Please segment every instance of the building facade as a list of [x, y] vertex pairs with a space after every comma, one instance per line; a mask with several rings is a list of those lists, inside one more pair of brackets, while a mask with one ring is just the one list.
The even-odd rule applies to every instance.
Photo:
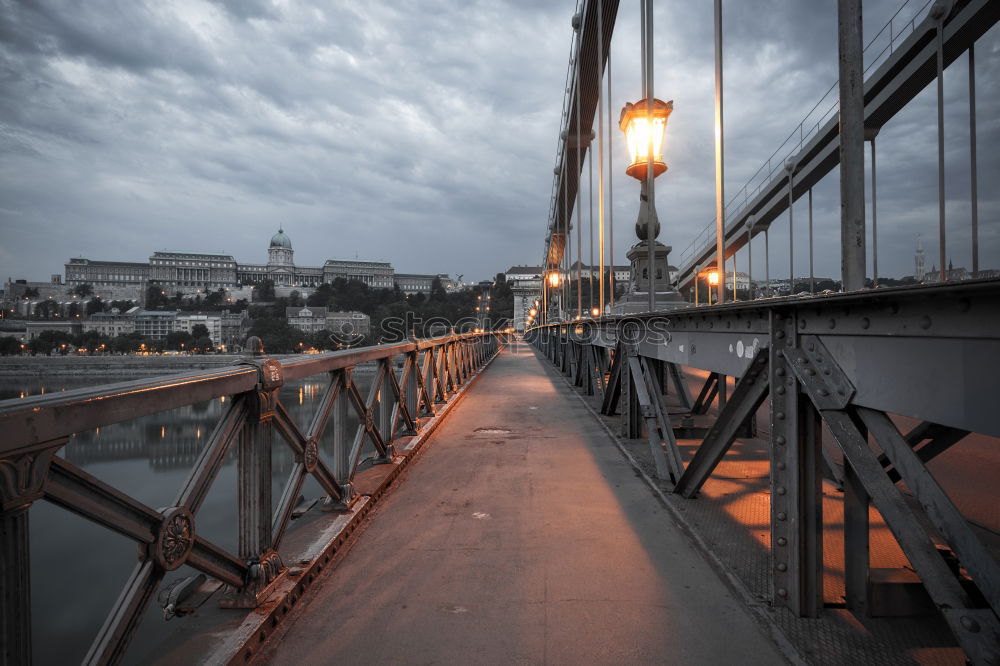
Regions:
[[[303, 293], [324, 283], [331, 283], [338, 278], [359, 281], [374, 289], [393, 289], [399, 277], [406, 286], [399, 286], [405, 293], [429, 293], [434, 277], [440, 278], [443, 285], [451, 285], [448, 275], [396, 274], [390, 262], [328, 259], [322, 266], [297, 266], [294, 261], [294, 251], [290, 237], [280, 228], [269, 241], [266, 263], [239, 263], [229, 254], [177, 251], [156, 251], [150, 257], [148, 263], [100, 261], [80, 257], [70, 259], [65, 265], [65, 285], [59, 280], [51, 287], [61, 292], [70, 292], [79, 285], [90, 284], [95, 294], [105, 300], [127, 299], [143, 302], [148, 284], [159, 285], [166, 295], [191, 295], [216, 291], [220, 289], [235, 290], [269, 280], [284, 294], [298, 288]], [[18, 291], [15, 286], [8, 291]]]
[[103, 336], [111, 338], [130, 334], [135, 331], [135, 323], [134, 318], [116, 310], [106, 313], [103, 312], [94, 314], [82, 322], [84, 332], [95, 332]]
[[386, 262], [351, 260], [330, 260], [326, 261], [323, 267], [323, 282], [330, 283], [339, 278], [361, 282], [372, 288], [381, 288], [392, 289], [394, 285], [394, 278], [395, 272], [390, 263]]

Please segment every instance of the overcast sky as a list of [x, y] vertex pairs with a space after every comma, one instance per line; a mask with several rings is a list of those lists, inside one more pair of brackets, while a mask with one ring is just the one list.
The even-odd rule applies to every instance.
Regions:
[[[487, 278], [513, 264], [537, 264], [542, 254], [574, 7], [573, 1], [305, 2], [257, 0], [108, 1], [0, 0], [0, 278], [46, 279], [72, 257], [143, 262], [156, 250], [223, 251], [243, 262], [264, 262], [269, 237], [281, 226], [291, 238], [298, 265], [321, 265], [328, 257], [390, 260], [398, 271], [463, 274], [466, 280]], [[836, 4], [785, 0], [724, 1], [727, 189], [732, 196], [836, 81]], [[714, 217], [712, 2], [656, 2], [656, 96], [675, 100], [667, 140], [668, 173], [657, 180], [658, 209], [673, 260]], [[916, 237], [922, 233], [929, 266], [937, 261], [936, 97], [933, 84], [878, 135], [879, 273], [911, 275]], [[1000, 89], [1000, 35], [995, 25], [977, 47], [981, 266], [1000, 269]], [[949, 253], [956, 266], [970, 266], [967, 60], [964, 55], [946, 71]], [[640, 97], [637, 1], [622, 2], [612, 48], [613, 108]], [[835, 170], [815, 191], [818, 275], [839, 276], [838, 176]], [[625, 154], [616, 130], [613, 175], [616, 261], [633, 241], [638, 185], [624, 174]], [[866, 43], [898, 9], [902, 0], [864, 0]], [[787, 224], [776, 223], [771, 234], [772, 276], [787, 269]], [[805, 200], [796, 204], [797, 275], [805, 272]], [[912, 0], [899, 16], [909, 18], [925, 0]]]

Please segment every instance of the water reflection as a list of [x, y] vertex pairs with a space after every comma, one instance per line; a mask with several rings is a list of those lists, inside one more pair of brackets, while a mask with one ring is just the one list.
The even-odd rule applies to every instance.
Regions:
[[[41, 500], [32, 507], [30, 519], [33, 639], [36, 664], [80, 662], [136, 561], [135, 543]], [[120, 491], [154, 508], [172, 506], [194, 464], [232, 400], [224, 397], [75, 434], [60, 452], [65, 459]], [[234, 446], [227, 456], [196, 518], [197, 533], [233, 553], [237, 549], [236, 456]], [[290, 415], [304, 432], [320, 400], [329, 388], [325, 375], [289, 383], [281, 389], [280, 398]], [[0, 397], [6, 398], [41, 394], [122, 380], [103, 378], [96, 382], [72, 377], [57, 384], [49, 380], [24, 380], [0, 386]], [[272, 453], [272, 496], [275, 503], [296, 460], [291, 449], [276, 433]], [[153, 602], [132, 644], [149, 647], [161, 641], [167, 628], [158, 607]], [[328, 427], [319, 447], [332, 468], [333, 429]], [[323, 495], [320, 486], [310, 478], [303, 486], [302, 494], [309, 498]], [[354, 377], [363, 395], [367, 393], [370, 376], [360, 373]], [[352, 409], [348, 409], [348, 426], [352, 435], [358, 420]], [[191, 575], [182, 568], [173, 575]]]

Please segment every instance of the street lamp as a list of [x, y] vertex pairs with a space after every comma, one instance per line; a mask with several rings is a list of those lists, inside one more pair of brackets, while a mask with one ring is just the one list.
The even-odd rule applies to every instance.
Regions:
[[667, 120], [673, 109], [673, 101], [666, 102], [653, 98], [651, 112], [646, 98], [634, 103], [626, 103], [621, 113], [619, 125], [626, 137], [626, 144], [631, 162], [626, 169], [626, 174], [642, 181], [646, 181], [648, 165], [652, 161], [654, 178], [666, 171], [668, 167], [663, 160], [663, 152]]
[[[619, 125], [624, 134], [629, 160], [625, 173], [641, 182], [640, 205], [635, 230], [639, 242], [631, 248], [627, 255], [632, 265], [632, 282], [637, 293], [641, 284], [646, 283], [648, 290], [648, 303], [645, 309], [654, 310], [680, 298], [676, 293], [672, 294], [667, 267], [667, 257], [671, 248], [656, 241], [660, 228], [653, 198], [653, 180], [668, 169], [664, 159], [665, 137], [668, 119], [673, 110], [673, 101], [666, 102], [649, 96], [634, 103], [625, 103], [620, 115]], [[626, 302], [633, 301], [631, 308], [643, 308], [637, 294], [626, 297]]]

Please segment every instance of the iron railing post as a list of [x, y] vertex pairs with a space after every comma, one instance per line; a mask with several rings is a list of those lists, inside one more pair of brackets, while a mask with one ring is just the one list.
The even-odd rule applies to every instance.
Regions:
[[259, 338], [250, 338], [246, 344], [254, 357], [246, 362], [258, 369], [258, 383], [255, 389], [247, 393], [248, 418], [238, 439], [237, 452], [238, 557], [250, 565], [248, 576], [241, 590], [230, 590], [220, 601], [220, 606], [233, 608], [255, 608], [268, 588], [284, 569], [280, 556], [273, 548], [271, 473], [271, 452], [274, 435], [273, 425], [279, 390], [283, 384], [283, 369], [280, 362], [264, 357], [264, 348]]

